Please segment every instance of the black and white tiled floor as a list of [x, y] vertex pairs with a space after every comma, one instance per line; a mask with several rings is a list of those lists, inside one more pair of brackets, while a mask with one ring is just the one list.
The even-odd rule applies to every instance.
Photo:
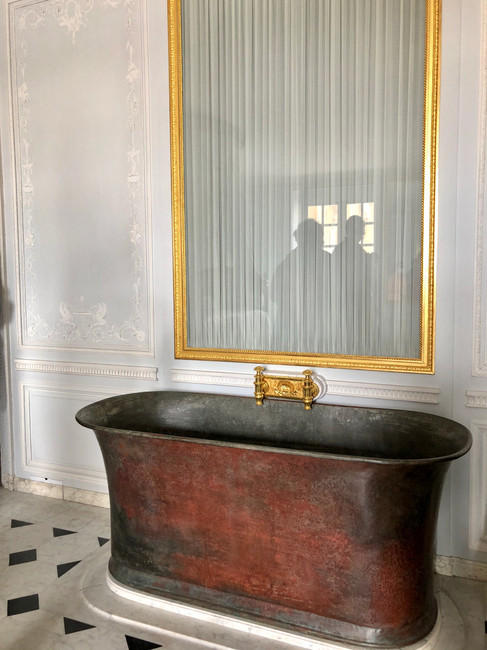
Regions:
[[[68, 648], [90, 650], [148, 650], [158, 648], [166, 650], [282, 650], [297, 647], [285, 643], [253, 636], [200, 620], [193, 619], [125, 599], [109, 590], [106, 583], [106, 567], [109, 555], [109, 513], [107, 509], [0, 489], [0, 650], [59, 650]], [[437, 575], [437, 594], [442, 614], [439, 637], [430, 650], [487, 650], [487, 629], [485, 603], [487, 591], [485, 583]]]
[[116, 624], [108, 618], [98, 616], [85, 605], [80, 597], [80, 579], [89, 564], [97, 554], [103, 553], [107, 556], [109, 544], [109, 513], [107, 509], [8, 491], [0, 487], [0, 648], [4, 650], [54, 650], [66, 648], [144, 650], [163, 647], [153, 634], [141, 637], [139, 629]]

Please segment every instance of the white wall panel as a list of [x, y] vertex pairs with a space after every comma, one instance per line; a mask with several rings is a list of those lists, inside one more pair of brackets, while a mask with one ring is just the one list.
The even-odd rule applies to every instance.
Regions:
[[21, 443], [22, 463], [24, 471], [30, 476], [47, 478], [64, 481], [77, 480], [79, 485], [92, 485], [99, 488], [106, 485], [105, 472], [102, 456], [93, 432], [79, 425], [75, 420], [75, 414], [82, 407], [92, 402], [115, 394], [110, 391], [80, 388], [65, 388], [54, 385], [20, 382], [20, 392], [22, 420]]
[[20, 346], [24, 347], [134, 351], [138, 353], [152, 353], [151, 263], [149, 254], [150, 222], [148, 212], [147, 111], [145, 2], [137, 0], [46, 0], [39, 2], [12, 2], [9, 15], [11, 93], [15, 160], [20, 322]]
[[473, 444], [472, 451], [470, 455], [470, 489], [469, 530], [469, 545], [472, 550], [487, 552], [487, 421], [474, 421], [471, 428], [473, 437]]

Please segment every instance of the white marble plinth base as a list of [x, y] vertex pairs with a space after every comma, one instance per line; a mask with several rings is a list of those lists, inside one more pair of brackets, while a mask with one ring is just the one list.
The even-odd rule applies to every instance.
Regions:
[[[257, 647], [261, 650], [288, 650], [292, 648], [310, 650], [340, 650], [357, 649], [365, 646], [313, 639], [304, 635], [285, 631], [269, 626], [230, 616], [220, 614], [208, 609], [191, 606], [167, 599], [149, 595], [126, 587], [109, 576], [107, 569], [107, 554], [103, 554], [94, 561], [85, 575], [82, 587], [83, 598], [88, 606], [99, 614], [133, 626], [137, 624], [150, 630], [165, 633], [170, 639], [179, 638], [183, 648], [210, 648], [214, 650], [246, 650]], [[420, 642], [397, 650], [444, 650], [447, 633], [442, 635], [441, 612], [431, 634]], [[438, 593], [437, 598], [441, 606], [442, 598], [438, 598]]]

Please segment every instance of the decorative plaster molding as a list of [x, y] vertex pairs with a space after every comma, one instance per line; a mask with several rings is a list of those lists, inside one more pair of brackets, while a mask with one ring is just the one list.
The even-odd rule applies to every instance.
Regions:
[[419, 403], [438, 404], [440, 389], [433, 387], [420, 387], [370, 383], [360, 382], [334, 381], [327, 381], [327, 394], [331, 395], [385, 400], [415, 402]]
[[484, 2], [482, 10], [481, 27], [482, 32], [481, 43], [481, 63], [479, 123], [479, 150], [477, 164], [477, 203], [475, 228], [474, 313], [473, 352], [473, 360], [472, 375], [477, 376], [487, 376], [487, 346], [486, 335], [487, 329], [486, 325], [487, 311], [487, 269], [484, 269], [484, 225], [486, 205], [486, 196], [485, 189], [487, 168], [486, 164], [487, 158], [487, 6]]
[[[320, 395], [353, 397], [358, 398], [375, 399], [435, 404], [439, 402], [440, 389], [432, 387], [417, 387], [359, 382], [352, 382], [333, 380], [326, 380], [321, 377], [313, 376], [314, 380], [318, 379], [324, 390]], [[171, 369], [173, 382], [239, 387], [253, 390], [253, 376], [249, 373], [231, 373], [227, 372], [187, 369]]]
[[22, 359], [16, 359], [15, 364], [16, 370], [33, 372], [66, 374], [75, 375], [85, 375], [115, 378], [125, 378], [133, 380], [140, 380], [157, 381], [158, 367], [150, 367], [130, 366], [114, 364], [100, 364], [80, 362], [63, 362], [42, 360]]
[[487, 391], [483, 390], [467, 390], [466, 393], [467, 398], [466, 405], [467, 407], [482, 408], [487, 408]]
[[172, 379], [173, 382], [191, 383], [197, 384], [216, 385], [249, 388], [253, 388], [253, 375], [246, 373], [233, 373], [218, 371], [207, 371], [180, 369], [171, 369]]
[[[148, 244], [151, 230], [149, 204], [149, 190], [147, 119], [148, 95], [145, 67], [147, 67], [145, 3], [131, 0], [36, 0], [17, 6], [12, 2], [10, 12], [11, 49], [11, 86], [17, 192], [16, 228], [17, 232], [18, 290], [20, 311], [19, 340], [21, 348], [47, 349], [51, 348], [153, 354], [153, 309], [151, 248]], [[88, 25], [88, 16], [98, 8], [122, 11], [127, 46], [120, 51], [125, 58], [125, 72], [120, 79], [126, 93], [126, 127], [126, 240], [131, 254], [126, 256], [131, 282], [127, 311], [122, 317], [108, 295], [107, 302], [85, 301], [83, 296], [57, 296], [57, 311], [47, 311], [38, 294], [43, 281], [39, 260], [48, 253], [39, 250], [41, 238], [34, 180], [39, 161], [33, 149], [30, 129], [33, 111], [29, 59], [29, 32], [55, 23], [65, 29], [75, 48], [77, 32]]]
[[473, 550], [478, 551], [487, 552], [487, 435], [487, 421], [472, 421], [471, 428], [473, 441], [472, 448], [470, 455], [470, 497], [469, 520], [469, 547]]

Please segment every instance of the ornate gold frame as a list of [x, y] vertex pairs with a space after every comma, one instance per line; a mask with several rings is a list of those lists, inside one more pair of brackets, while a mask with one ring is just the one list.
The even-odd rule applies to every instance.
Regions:
[[441, 0], [426, 0], [425, 61], [423, 152], [422, 240], [420, 346], [419, 358], [380, 357], [250, 350], [237, 350], [189, 347], [187, 340], [185, 236], [182, 70], [181, 27], [181, 0], [168, 0], [171, 166], [172, 184], [173, 246], [175, 357], [183, 359], [261, 363], [306, 366], [344, 368], [434, 374], [435, 320], [435, 228], [439, 105], [439, 99]]

